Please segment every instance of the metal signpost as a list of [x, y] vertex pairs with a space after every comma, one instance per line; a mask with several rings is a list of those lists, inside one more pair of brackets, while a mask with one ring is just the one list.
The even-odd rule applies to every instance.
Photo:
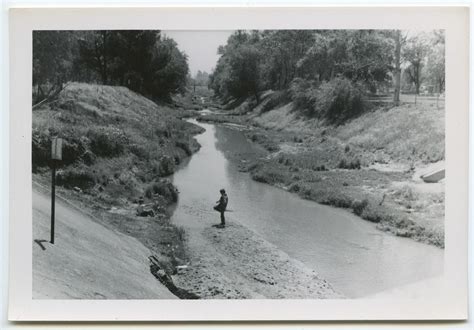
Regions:
[[54, 245], [55, 218], [55, 192], [56, 170], [56, 163], [62, 159], [62, 145], [63, 139], [55, 137], [52, 141], [51, 157], [52, 161], [52, 174], [51, 207], [51, 238], [50, 243]]

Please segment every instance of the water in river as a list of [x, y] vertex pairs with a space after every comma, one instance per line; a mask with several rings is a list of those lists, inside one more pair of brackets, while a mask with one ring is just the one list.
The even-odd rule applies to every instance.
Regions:
[[191, 157], [190, 161], [174, 174], [173, 180], [180, 192], [179, 202], [173, 215], [174, 222], [185, 227], [194, 227], [203, 225], [191, 214], [209, 215], [219, 224], [219, 213], [212, 211], [212, 207], [219, 198], [219, 189], [225, 188], [229, 197], [228, 208], [232, 211], [225, 214], [228, 222], [237, 221], [256, 232], [292, 257], [304, 263], [319, 273], [332, 284], [335, 289], [349, 297], [362, 297], [439, 275], [443, 273], [443, 250], [405, 238], [395, 237], [378, 231], [373, 224], [361, 219], [343, 209], [337, 209], [301, 199], [296, 195], [275, 187], [253, 181], [247, 173], [242, 173], [226, 157], [230, 152], [242, 154], [255, 150], [240, 131], [226, 126], [198, 123], [207, 130], [197, 138], [202, 147], [200, 151]]

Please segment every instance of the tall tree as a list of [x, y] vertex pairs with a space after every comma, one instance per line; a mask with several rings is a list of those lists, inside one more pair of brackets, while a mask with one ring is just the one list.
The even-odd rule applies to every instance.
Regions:
[[444, 30], [434, 31], [430, 41], [430, 49], [427, 56], [426, 64], [425, 68], [426, 70], [425, 74], [428, 81], [434, 86], [435, 86], [436, 92], [441, 93], [444, 91], [445, 85], [445, 43]]
[[60, 90], [64, 84], [70, 77], [72, 66], [73, 58], [71, 53], [74, 41], [74, 36], [71, 31], [33, 31], [33, 83], [35, 94], [33, 102], [35, 103], [39, 102]]
[[419, 94], [422, 81], [423, 81], [422, 70], [425, 63], [425, 58], [427, 54], [428, 48], [427, 42], [424, 34], [418, 34], [408, 39], [403, 51], [403, 57], [409, 64], [405, 71], [409, 81], [415, 85], [416, 94]]
[[99, 31], [94, 31], [83, 38], [79, 40], [79, 52], [82, 63], [83, 63], [93, 70], [98, 73], [102, 84], [106, 85], [108, 82], [109, 71], [108, 65], [112, 55], [112, 51], [113, 47], [110, 46], [109, 41], [112, 31], [101, 30]]
[[402, 43], [401, 36], [401, 32], [400, 30], [396, 30], [394, 35], [395, 45], [395, 58], [394, 81], [394, 103], [397, 107], [398, 106], [400, 102], [401, 77], [401, 41]]

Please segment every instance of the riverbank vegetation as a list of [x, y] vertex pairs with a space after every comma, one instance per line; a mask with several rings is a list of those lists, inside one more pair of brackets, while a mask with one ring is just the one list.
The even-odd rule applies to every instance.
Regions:
[[444, 183], [424, 184], [419, 177], [422, 173], [444, 164], [444, 105], [436, 98], [420, 97], [416, 103], [406, 102], [406, 93], [438, 95], [444, 91], [444, 36], [442, 30], [410, 35], [401, 31], [344, 30], [330, 31], [237, 31], [229, 39], [226, 45], [219, 48], [220, 57], [217, 67], [210, 77], [210, 86], [228, 110], [223, 114], [202, 116], [201, 121], [230, 122], [249, 126], [247, 137], [253, 142], [261, 144], [268, 152], [268, 156], [248, 163], [245, 168], [255, 180], [282, 187], [303, 197], [325, 204], [349, 209], [360, 217], [375, 223], [383, 231], [444, 247]]
[[229, 37], [226, 45], [219, 47], [218, 51], [221, 56], [214, 71], [210, 76], [210, 86], [224, 104], [252, 97], [257, 106], [261, 101], [261, 93], [270, 90], [275, 91], [271, 99], [262, 110], [268, 110], [292, 100], [295, 111], [307, 117], [322, 119], [330, 123], [340, 124], [370, 109], [369, 99], [374, 96], [387, 95], [391, 89], [395, 88], [394, 103], [399, 104], [400, 90], [419, 94], [422, 90], [427, 93], [442, 93], [444, 89], [444, 36], [443, 31], [409, 34], [403, 31], [379, 30], [266, 30], [262, 31], [238, 31]]
[[48, 186], [51, 179], [50, 165], [51, 140], [55, 135], [63, 138], [63, 159], [58, 165], [56, 182], [59, 194], [89, 210], [107, 227], [137, 238], [160, 258], [166, 271], [173, 271], [173, 267], [183, 263], [185, 236], [182, 230], [169, 222], [168, 207], [176, 202], [177, 190], [166, 177], [174, 172], [182, 161], [200, 148], [193, 136], [203, 130], [199, 127], [176, 118], [177, 109], [157, 104], [125, 87], [106, 86], [80, 83], [69, 83], [57, 96], [55, 101], [43, 104], [33, 111], [32, 152], [33, 180]]

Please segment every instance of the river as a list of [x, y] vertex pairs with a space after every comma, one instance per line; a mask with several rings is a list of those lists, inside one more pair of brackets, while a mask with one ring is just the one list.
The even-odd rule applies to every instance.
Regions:
[[351, 298], [363, 297], [441, 275], [443, 271], [444, 250], [405, 238], [395, 237], [377, 230], [373, 224], [362, 219], [343, 209], [338, 209], [301, 199], [296, 195], [272, 186], [253, 181], [247, 173], [239, 172], [235, 163], [228, 160], [229, 151], [240, 155], [251, 152], [258, 152], [258, 148], [249, 143], [241, 131], [227, 126], [201, 123], [190, 120], [207, 130], [196, 137], [202, 148], [174, 174], [173, 181], [180, 191], [179, 200], [172, 217], [173, 222], [187, 229], [197, 228], [204, 225], [198, 219], [209, 216], [219, 223], [219, 214], [211, 209], [215, 201], [219, 200], [219, 189], [225, 188], [229, 197], [228, 207], [231, 211], [226, 213], [227, 223], [238, 222], [252, 230], [288, 254], [316, 271], [331, 283], [336, 290]]

